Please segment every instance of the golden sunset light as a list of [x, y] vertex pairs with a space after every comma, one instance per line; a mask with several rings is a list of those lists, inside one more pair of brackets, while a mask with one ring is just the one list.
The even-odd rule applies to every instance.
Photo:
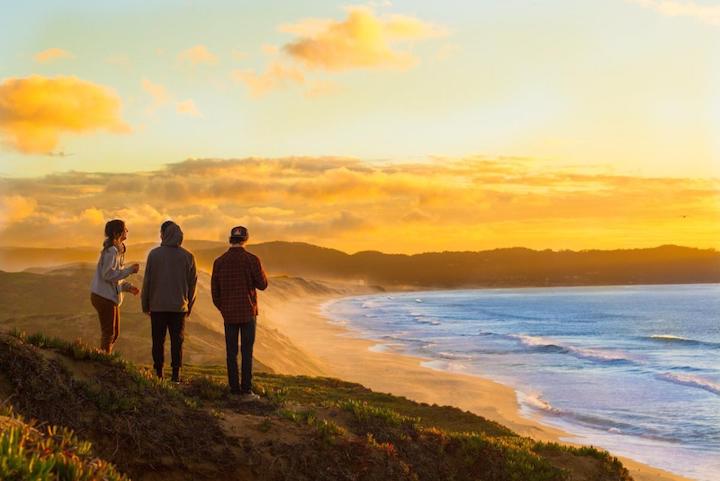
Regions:
[[[718, 190], [720, 101], [712, 79], [720, 76], [713, 62], [717, 7], [689, 2], [622, 1], [571, 6], [560, 21], [548, 6], [530, 5], [523, 10], [497, 4], [457, 3], [452, 13], [423, 2], [364, 5], [319, 5], [300, 11], [290, 2], [285, 10], [202, 5], [191, 1], [169, 13], [172, 22], [158, 21], [166, 13], [158, 6], [98, 8], [81, 1], [66, 10], [45, 12], [46, 35], [24, 35], [12, 24], [3, 33], [14, 52], [0, 68], [0, 135], [2, 139], [0, 245], [41, 244], [34, 232], [60, 229], [59, 245], [90, 244], [102, 220], [122, 215], [134, 221], [136, 240], [154, 241], [156, 224], [165, 218], [184, 219], [192, 237], [213, 240], [224, 238], [227, 223], [248, 223], [258, 240], [298, 240], [351, 251], [375, 249], [409, 253], [436, 250], [470, 250], [517, 246], [558, 249], [645, 247], [668, 244], [718, 248], [720, 208]], [[32, 26], [34, 9], [30, 4], [14, 13]], [[76, 26], [89, 21], [92, 42], [85, 41]], [[233, 10], [249, 23], [231, 29]], [[602, 19], [623, 18], [607, 31]], [[691, 53], [683, 54], [675, 39], [682, 38]], [[175, 28], [193, 32], [187, 39], [177, 37]], [[123, 28], [132, 22], [135, 34], [128, 36]]]
[[0, 480], [145, 481], [719, 481], [720, 452], [720, 0], [364, 0], [360, 2], [273, 0], [254, 2], [231, 0], [29, 0], [3, 3], [0, 14]]

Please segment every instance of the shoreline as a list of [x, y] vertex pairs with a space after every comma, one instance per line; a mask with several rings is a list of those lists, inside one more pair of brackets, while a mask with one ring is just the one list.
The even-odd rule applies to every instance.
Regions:
[[[526, 417], [522, 413], [517, 398], [517, 393], [513, 388], [476, 375], [449, 372], [422, 366], [421, 363], [431, 359], [385, 350], [381, 351], [370, 349], [383, 341], [356, 337], [357, 332], [345, 326], [334, 323], [320, 312], [323, 304], [347, 296], [339, 295], [317, 295], [304, 298], [294, 298], [281, 305], [261, 312], [261, 321], [283, 332], [302, 350], [318, 362], [325, 375], [359, 383], [373, 390], [406, 397], [415, 401], [433, 404], [456, 406], [502, 424], [521, 435], [544, 441], [573, 445], [580, 445], [560, 440], [578, 435], [541, 423], [541, 416]], [[685, 477], [656, 468], [625, 457], [618, 456], [636, 481], [692, 481]]]

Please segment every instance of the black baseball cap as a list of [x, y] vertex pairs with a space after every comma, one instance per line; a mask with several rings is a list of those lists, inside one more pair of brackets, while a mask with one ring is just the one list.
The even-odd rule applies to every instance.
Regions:
[[243, 226], [236, 226], [231, 229], [230, 238], [230, 243], [236, 243], [245, 241], [248, 239], [249, 235], [247, 228]]

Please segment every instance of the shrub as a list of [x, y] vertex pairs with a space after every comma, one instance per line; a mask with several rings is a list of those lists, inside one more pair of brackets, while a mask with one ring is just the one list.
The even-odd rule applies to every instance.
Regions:
[[52, 480], [63, 481], [130, 481], [127, 477], [117, 471], [113, 465], [92, 455], [91, 444], [80, 440], [68, 429], [51, 426], [41, 431], [23, 422], [22, 418], [13, 415], [0, 417], [0, 479], [7, 480], [40, 481]]

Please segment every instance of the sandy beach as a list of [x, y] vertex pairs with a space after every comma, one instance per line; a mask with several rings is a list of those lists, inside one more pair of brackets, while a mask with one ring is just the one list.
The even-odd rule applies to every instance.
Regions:
[[[502, 424], [521, 434], [545, 441], [559, 441], [570, 434], [521, 415], [515, 391], [510, 387], [480, 377], [434, 370], [420, 365], [424, 359], [392, 352], [376, 352], [369, 349], [377, 342], [354, 337], [352, 332], [343, 326], [331, 323], [321, 314], [321, 305], [333, 297], [323, 295], [289, 299], [285, 304], [272, 306], [261, 313], [260, 322], [285, 334], [302, 350], [321, 367], [324, 375], [362, 384], [376, 391], [391, 393], [429, 404], [450, 405], [475, 413]], [[686, 478], [621, 457], [620, 458], [637, 481], [690, 481]]]

